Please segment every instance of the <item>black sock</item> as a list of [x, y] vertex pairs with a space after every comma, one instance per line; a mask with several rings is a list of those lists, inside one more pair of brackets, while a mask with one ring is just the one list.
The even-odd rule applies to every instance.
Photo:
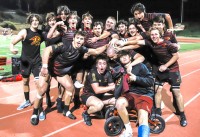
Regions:
[[69, 105], [64, 105], [64, 110], [65, 112], [69, 111]]
[[39, 109], [38, 108], [34, 108], [33, 111], [33, 115], [38, 115], [38, 111]]
[[180, 117], [185, 117], [185, 113], [184, 112], [180, 112]]
[[29, 92], [24, 92], [25, 99], [26, 101], [29, 100]]
[[156, 114], [162, 115], [162, 113], [161, 108], [156, 108]]

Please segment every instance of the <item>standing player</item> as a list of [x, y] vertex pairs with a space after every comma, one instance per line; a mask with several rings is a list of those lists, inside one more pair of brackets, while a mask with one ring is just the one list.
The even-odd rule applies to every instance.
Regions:
[[41, 44], [43, 40], [42, 34], [42, 30], [38, 30], [39, 23], [40, 25], [42, 22], [41, 17], [37, 14], [32, 14], [27, 17], [27, 23], [31, 24], [30, 25], [30, 28], [24, 29], [21, 30], [13, 40], [10, 45], [10, 50], [13, 54], [17, 54], [18, 52], [18, 50], [14, 48], [14, 44], [15, 46], [18, 42], [22, 41], [21, 63], [21, 73], [23, 77], [23, 87], [25, 99], [25, 103], [24, 101], [17, 109], [18, 110], [24, 109], [26, 107], [31, 106], [31, 104], [29, 96], [30, 89], [29, 84], [30, 78], [30, 74], [33, 73], [36, 87], [38, 87], [38, 81], [41, 64], [40, 47]]

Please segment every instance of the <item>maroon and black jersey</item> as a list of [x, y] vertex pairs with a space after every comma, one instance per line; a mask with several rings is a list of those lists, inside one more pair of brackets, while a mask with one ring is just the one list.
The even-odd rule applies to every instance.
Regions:
[[[173, 56], [172, 54], [178, 52], [178, 50], [176, 46], [172, 43], [169, 41], [164, 41], [158, 44], [156, 44], [152, 42], [151, 43], [147, 41], [144, 42], [148, 45], [150, 45], [158, 60], [159, 65], [163, 65], [167, 63]], [[169, 67], [170, 71], [173, 72], [177, 71], [179, 70], [179, 66], [177, 60], [175, 63], [170, 66]]]
[[111, 38], [113, 34], [117, 34], [118, 35], [117, 31], [116, 31], [112, 29], [108, 29], [110, 30], [105, 30], [109, 32], [110, 32], [110, 36], [109, 37]]
[[[164, 19], [165, 17], [165, 13], [144, 13], [144, 17], [142, 21], [138, 21], [137, 23], [139, 24], [140, 23], [147, 32], [151, 26], [152, 26], [153, 22], [152, 20], [157, 16], [163, 16]], [[143, 31], [141, 29], [137, 27], [139, 31]]]
[[40, 46], [43, 41], [42, 31], [40, 30], [36, 30], [38, 31], [34, 32], [29, 28], [26, 29], [27, 33], [26, 37], [22, 42], [22, 50], [21, 57], [22, 61], [25, 60], [29, 62], [35, 62], [33, 61], [41, 58], [40, 55]]
[[96, 94], [93, 89], [91, 85], [91, 84], [95, 83], [99, 83], [99, 86], [103, 86], [104, 87], [109, 85], [107, 84], [113, 83], [113, 81], [112, 76], [110, 72], [106, 70], [104, 74], [100, 74], [98, 73], [96, 67], [95, 69], [91, 69], [89, 73], [87, 74], [86, 79], [85, 86], [83, 92], [84, 90], [84, 94], [91, 93], [92, 93], [96, 96], [100, 96], [104, 94], [105, 93], [100, 94]]
[[63, 35], [63, 39], [65, 39], [69, 41], [70, 42], [72, 42], [74, 37], [74, 35], [77, 30], [76, 28], [68, 28], [67, 33], [66, 31]]
[[75, 49], [72, 45], [72, 43], [67, 41], [68, 40], [63, 40], [63, 44], [65, 44], [60, 46], [56, 45], [52, 45], [53, 53], [53, 54], [50, 60], [49, 61], [50, 71], [52, 75], [55, 74], [57, 76], [62, 76], [70, 73], [72, 68], [73, 68], [75, 64], [80, 58], [81, 57], [83, 57], [84, 53], [87, 53], [88, 51], [89, 50], [85, 47], [83, 47], [83, 46], [77, 49]]
[[162, 36], [165, 41], [170, 41], [172, 43], [178, 43], [176, 39], [176, 37], [172, 32], [166, 31], [165, 31], [163, 35], [164, 36]]
[[129, 33], [125, 32], [127, 33], [122, 34], [120, 33], [118, 34], [120, 38], [120, 39], [127, 38], [131, 37]]

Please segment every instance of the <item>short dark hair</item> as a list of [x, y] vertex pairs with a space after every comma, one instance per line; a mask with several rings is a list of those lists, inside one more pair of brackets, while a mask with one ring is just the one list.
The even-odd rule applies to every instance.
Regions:
[[150, 27], [149, 32], [150, 34], [152, 30], [158, 30], [158, 31], [161, 37], [162, 35], [162, 34], [161, 30], [155, 27]]
[[68, 21], [70, 17], [74, 15], [76, 16], [78, 22], [80, 19], [80, 18], [77, 13], [77, 11], [70, 11], [70, 12], [67, 17], [67, 19]]
[[135, 10], [136, 11], [144, 12], [145, 14], [146, 10], [145, 6], [141, 3], [137, 3], [133, 5], [131, 9], [131, 13], [134, 14]]
[[84, 31], [78, 30], [74, 33], [74, 37], [77, 35], [82, 35], [80, 36], [86, 37], [86, 33]]
[[125, 24], [123, 25], [128, 26], [128, 22], [123, 19], [121, 20], [119, 20], [117, 24], [117, 28], [120, 24]]
[[165, 18], [164, 20], [163, 16], [159, 15], [153, 18], [153, 22], [161, 23], [165, 24]]
[[123, 50], [119, 52], [118, 51], [118, 56], [119, 58], [123, 56], [128, 55], [131, 57], [131, 55], [129, 51], [127, 50]]
[[61, 12], [64, 11], [64, 12], [67, 16], [70, 12], [70, 10], [67, 5], [61, 5], [63, 6], [59, 6], [57, 9], [57, 14], [60, 15], [61, 15]]
[[106, 62], [107, 63], [108, 63], [108, 59], [109, 60], [107, 56], [105, 55], [100, 54], [100, 55], [97, 56], [96, 60], [96, 64], [97, 64], [99, 60], [105, 60]]
[[42, 24], [43, 23], [42, 18], [39, 14], [31, 14], [27, 17], [26, 22], [29, 24], [31, 24], [33, 20], [34, 17], [38, 19], [37, 20], [39, 21], [39, 24]]
[[45, 20], [46, 18], [46, 22], [47, 22], [51, 19], [55, 18], [56, 20], [56, 14], [55, 16], [54, 12], [51, 12], [47, 13]]
[[94, 23], [93, 27], [100, 25], [103, 30], [103, 23], [101, 21], [97, 21], [95, 22]]
[[93, 17], [89, 12], [90, 11], [86, 12], [86, 13], [82, 15], [82, 20], [86, 17], [92, 18], [91, 19], [92, 21]]

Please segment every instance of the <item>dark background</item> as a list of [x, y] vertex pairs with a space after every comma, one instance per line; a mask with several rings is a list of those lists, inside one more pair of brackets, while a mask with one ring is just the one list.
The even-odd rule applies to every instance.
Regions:
[[[119, 11], [119, 19], [127, 19], [132, 16], [130, 12], [131, 7], [135, 3], [140, 2], [144, 4], [147, 12], [158, 12], [169, 13], [171, 16], [174, 22], [180, 22], [181, 20], [181, 0], [0, 0], [0, 6], [3, 7], [11, 9], [21, 9], [25, 11], [40, 13], [46, 13], [52, 11], [56, 12], [57, 5], [58, 6], [64, 4], [68, 6], [71, 10], [77, 10], [80, 17], [83, 13], [84, 13], [88, 11], [93, 15], [94, 19], [105, 19], [109, 16], [112, 16], [117, 17], [117, 11]], [[199, 8], [200, 4], [200, 0], [184, 0], [184, 7], [183, 22], [196, 21], [200, 21], [200, 12]], [[29, 4], [29, 8], [28, 10], [28, 6]]]

